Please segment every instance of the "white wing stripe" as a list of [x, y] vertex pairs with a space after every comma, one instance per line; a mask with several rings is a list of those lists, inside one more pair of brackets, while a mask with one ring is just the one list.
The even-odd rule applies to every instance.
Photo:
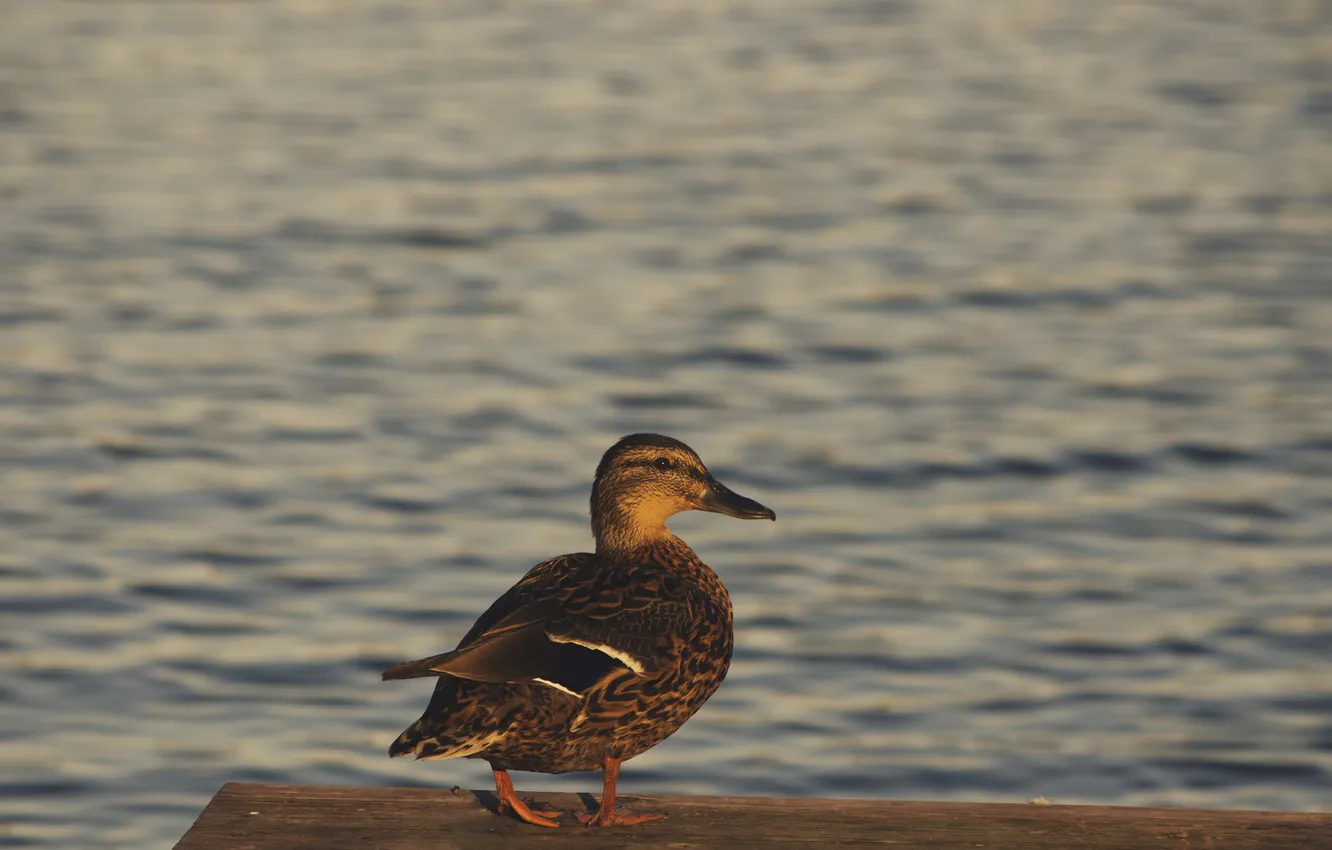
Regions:
[[544, 685], [551, 687], [577, 698], [582, 698], [582, 694], [556, 682], [541, 678], [533, 678], [532, 681]]
[[601, 652], [613, 658], [622, 663], [637, 674], [641, 675], [644, 671], [644, 667], [641, 661], [627, 653], [607, 645], [570, 638], [560, 638], [551, 636], [550, 640], [559, 643], [570, 643]]

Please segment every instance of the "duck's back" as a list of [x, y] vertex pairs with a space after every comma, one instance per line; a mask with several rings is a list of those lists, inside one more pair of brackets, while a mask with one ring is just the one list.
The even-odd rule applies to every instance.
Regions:
[[440, 675], [430, 668], [442, 666], [474, 679], [442, 674], [425, 714], [392, 745], [391, 755], [415, 754], [420, 758], [483, 757], [496, 768], [552, 772], [596, 769], [605, 754], [630, 759], [672, 734], [709, 698], [725, 677], [733, 650], [733, 618], [729, 596], [717, 576], [682, 542], [673, 537], [630, 558], [609, 558], [587, 553], [562, 556], [538, 564], [481, 616], [453, 652], [394, 668], [400, 676]]

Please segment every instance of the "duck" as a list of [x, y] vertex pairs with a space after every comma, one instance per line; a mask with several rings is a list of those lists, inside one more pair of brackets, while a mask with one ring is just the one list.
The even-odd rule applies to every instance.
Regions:
[[664, 741], [698, 711], [723, 682], [732, 660], [734, 616], [730, 596], [720, 577], [665, 525], [678, 512], [697, 510], [743, 519], [776, 519], [775, 512], [719, 483], [692, 448], [676, 439], [655, 433], [625, 435], [604, 453], [596, 469], [589, 506], [596, 551], [562, 555], [538, 563], [483, 613], [452, 651], [392, 666], [382, 673], [382, 680], [436, 678], [433, 693], [424, 713], [390, 745], [389, 756], [430, 760], [470, 758], [490, 763], [500, 810], [536, 826], [556, 828], [561, 812], [534, 809], [518, 796], [509, 771], [553, 774], [602, 770], [604, 791], [596, 812], [576, 816], [586, 826], [634, 825], [665, 818], [665, 812], [631, 812], [614, 803], [621, 764]]

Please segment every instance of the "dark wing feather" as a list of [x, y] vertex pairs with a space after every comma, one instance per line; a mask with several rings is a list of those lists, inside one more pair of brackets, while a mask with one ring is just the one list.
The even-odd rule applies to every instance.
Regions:
[[675, 574], [655, 567], [606, 565], [592, 555], [566, 556], [541, 563], [486, 611], [454, 651], [387, 669], [384, 679], [441, 675], [486, 682], [528, 682], [540, 679], [578, 694], [616, 669], [651, 669], [664, 637], [676, 629], [691, 607], [684, 594], [684, 582]]
[[583, 553], [552, 558], [535, 566], [516, 584], [495, 601], [478, 619], [453, 651], [395, 665], [385, 670], [381, 675], [382, 680], [390, 680], [429, 677], [437, 677], [441, 674], [432, 668], [458, 651], [472, 644], [484, 633], [535, 597], [539, 597], [541, 588], [552, 582], [555, 577], [571, 568], [577, 568], [584, 560], [594, 557], [589, 554]]
[[439, 675], [430, 669], [441, 660], [447, 657], [453, 653], [447, 653], [413, 661], [400, 663], [384, 670], [380, 676], [383, 681], [430, 677]]
[[412, 662], [397, 665], [384, 671], [382, 675], [383, 680], [425, 677], [446, 674], [475, 681], [504, 682], [527, 681], [538, 677], [553, 664], [559, 663], [555, 651], [559, 645], [549, 641], [542, 622], [531, 622], [520, 626], [494, 629], [460, 649]]
[[556, 642], [548, 636], [543, 622], [535, 622], [518, 628], [498, 630], [486, 634], [469, 646], [447, 655], [431, 668], [433, 672], [476, 681], [514, 683], [540, 680], [578, 694], [613, 671], [628, 669], [624, 663], [603, 652], [576, 644]]

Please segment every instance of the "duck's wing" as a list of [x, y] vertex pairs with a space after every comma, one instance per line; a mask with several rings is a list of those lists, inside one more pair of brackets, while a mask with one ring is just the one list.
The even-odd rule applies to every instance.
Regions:
[[559, 585], [561, 576], [580, 572], [596, 559], [589, 552], [556, 557], [536, 565], [520, 580], [493, 603], [476, 621], [453, 651], [395, 665], [383, 671], [382, 680], [438, 677], [440, 673], [430, 668], [469, 646], [498, 623], [516, 611], [548, 595]]
[[678, 575], [655, 567], [608, 565], [591, 556], [568, 556], [536, 578], [531, 573], [485, 613], [457, 650], [388, 669], [384, 679], [442, 675], [485, 682], [538, 682], [577, 696], [610, 673], [625, 669], [641, 674], [654, 668], [657, 656], [692, 608], [687, 589]]

